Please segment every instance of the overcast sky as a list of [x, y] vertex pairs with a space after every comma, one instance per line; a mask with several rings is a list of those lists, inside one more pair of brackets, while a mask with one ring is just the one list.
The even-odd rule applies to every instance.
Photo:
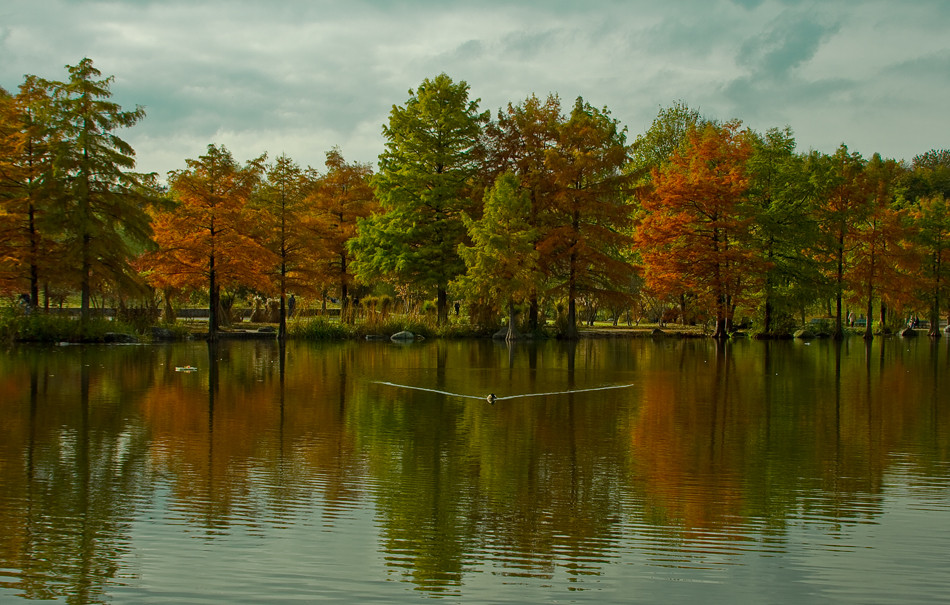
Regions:
[[532, 94], [558, 93], [567, 108], [578, 95], [597, 107], [606, 107], [628, 130], [629, 141], [647, 129], [660, 108], [679, 100], [715, 119], [737, 118], [756, 130], [791, 125], [801, 150], [833, 151], [842, 142], [857, 152], [909, 160], [930, 149], [950, 147], [950, 0], [824, 0], [804, 3], [792, 0], [571, 1], [325, 0], [177, 0], [165, 1], [3, 0], [0, 4], [0, 85], [13, 93], [26, 74], [65, 80], [65, 66], [89, 57], [104, 75], [114, 75], [113, 98], [127, 109], [143, 105], [148, 117], [121, 135], [136, 148], [139, 171], [164, 173], [203, 153], [209, 143], [225, 144], [240, 162], [266, 152], [272, 158], [284, 152], [303, 166], [322, 168], [326, 150], [339, 145], [346, 159], [374, 163], [383, 148], [381, 130], [393, 105], [401, 105], [424, 78], [444, 73], [469, 84], [471, 97], [493, 113]]

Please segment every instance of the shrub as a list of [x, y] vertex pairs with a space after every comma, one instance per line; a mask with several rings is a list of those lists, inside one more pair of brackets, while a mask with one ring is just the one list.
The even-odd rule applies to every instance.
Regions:
[[320, 316], [304, 321], [303, 320], [294, 322], [288, 326], [288, 336], [295, 338], [299, 338], [313, 340], [336, 340], [350, 338], [356, 335], [356, 330], [351, 326], [334, 321], [324, 316]]

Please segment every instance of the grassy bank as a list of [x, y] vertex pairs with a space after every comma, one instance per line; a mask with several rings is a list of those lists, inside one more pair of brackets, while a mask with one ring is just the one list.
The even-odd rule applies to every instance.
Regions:
[[41, 313], [23, 313], [10, 308], [0, 311], [0, 341], [9, 343], [16, 342], [45, 342], [49, 343], [60, 342], [108, 342], [113, 340], [115, 334], [135, 334], [132, 327], [121, 322], [99, 317], [93, 317], [84, 325], [76, 319], [66, 316]]

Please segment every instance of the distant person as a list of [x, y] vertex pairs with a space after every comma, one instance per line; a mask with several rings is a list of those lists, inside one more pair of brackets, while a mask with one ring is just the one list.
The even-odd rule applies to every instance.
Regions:
[[288, 301], [288, 317], [292, 317], [294, 313], [296, 304], [296, 300], [294, 295], [292, 294]]
[[18, 302], [21, 308], [28, 314], [31, 312], [32, 306], [31, 300], [29, 294], [24, 293], [19, 296]]

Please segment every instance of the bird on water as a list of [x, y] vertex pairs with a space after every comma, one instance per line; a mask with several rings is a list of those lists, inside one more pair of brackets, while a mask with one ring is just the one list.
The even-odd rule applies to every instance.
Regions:
[[486, 398], [486, 399], [489, 403], [493, 405], [497, 399], [495, 394], [494, 393], [490, 393]]

